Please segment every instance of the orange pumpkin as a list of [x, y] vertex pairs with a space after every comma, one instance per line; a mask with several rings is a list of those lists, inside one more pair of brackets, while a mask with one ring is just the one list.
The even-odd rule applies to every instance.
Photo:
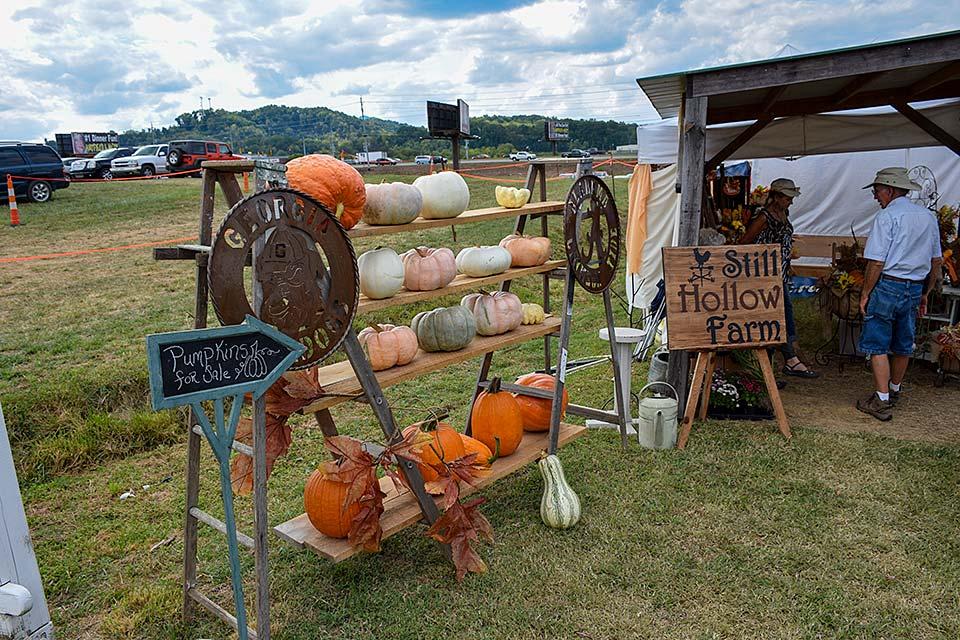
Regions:
[[320, 468], [311, 473], [304, 490], [304, 503], [307, 516], [313, 526], [324, 535], [334, 538], [347, 538], [353, 519], [360, 511], [360, 505], [356, 502], [344, 508], [344, 504], [349, 488], [348, 484], [329, 479]]
[[479, 394], [474, 403], [471, 414], [471, 423], [472, 435], [490, 449], [497, 449], [499, 444], [499, 454], [505, 457], [515, 452], [522, 440], [524, 427], [523, 418], [519, 404], [512, 394], [501, 390], [500, 378], [493, 378], [487, 389]]
[[355, 168], [329, 155], [319, 154], [310, 154], [290, 161], [287, 165], [286, 175], [289, 186], [314, 198], [330, 209], [340, 221], [345, 229], [350, 229], [361, 219], [366, 201], [366, 188], [362, 177]]
[[358, 333], [358, 340], [374, 371], [380, 371], [396, 366], [406, 365], [414, 359], [418, 350], [418, 343], [416, 335], [408, 326], [396, 326], [389, 324], [373, 324]]
[[465, 454], [463, 442], [459, 434], [449, 423], [441, 422], [442, 418], [436, 418], [426, 421], [415, 423], [404, 429], [403, 433], [406, 438], [412, 430], [418, 429], [432, 436], [432, 441], [422, 448], [420, 454], [426, 465], [417, 465], [425, 482], [429, 482], [437, 479], [440, 475], [431, 465], [440, 466], [441, 462], [451, 462], [461, 457]]
[[[520, 407], [523, 418], [523, 428], [527, 431], [538, 432], [547, 431], [550, 426], [552, 400], [515, 394], [514, 395]], [[551, 391], [555, 389], [555, 377], [542, 373], [530, 373], [521, 376], [516, 380], [516, 384]], [[560, 418], [564, 417], [569, 400], [566, 388], [563, 389]]]
[[537, 266], [543, 264], [549, 259], [551, 252], [551, 243], [549, 238], [545, 237], [511, 234], [501, 240], [499, 246], [508, 250], [511, 255], [511, 267], [524, 267]]
[[477, 454], [476, 461], [486, 464], [490, 464], [495, 458], [490, 449], [482, 442], [474, 438], [463, 434], [459, 434], [464, 445], [465, 455]]

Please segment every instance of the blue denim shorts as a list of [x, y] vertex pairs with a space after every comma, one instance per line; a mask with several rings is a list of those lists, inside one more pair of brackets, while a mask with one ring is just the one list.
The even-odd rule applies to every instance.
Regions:
[[881, 277], [872, 291], [868, 302], [859, 344], [860, 351], [870, 355], [892, 354], [909, 356], [914, 353], [914, 346], [916, 319], [923, 288], [922, 283], [896, 281]]

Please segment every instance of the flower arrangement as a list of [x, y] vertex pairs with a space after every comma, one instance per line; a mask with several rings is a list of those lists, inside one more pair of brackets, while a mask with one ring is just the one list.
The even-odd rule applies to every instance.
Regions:
[[960, 214], [960, 203], [954, 206], [944, 205], [939, 208], [936, 213], [939, 227], [944, 266], [947, 271], [952, 284], [960, 284], [960, 237], [957, 232], [957, 219]]
[[750, 215], [749, 211], [745, 210], [742, 205], [739, 205], [734, 209], [725, 208], [721, 210], [721, 218], [719, 230], [727, 240], [727, 244], [736, 244], [739, 240], [745, 234]]
[[934, 341], [939, 348], [939, 355], [945, 356], [960, 360], [960, 324], [949, 326], [943, 328], [933, 336]]
[[767, 195], [769, 194], [769, 188], [763, 185], [759, 185], [750, 192], [748, 204], [755, 206], [761, 206], [765, 203]]
[[730, 371], [716, 370], [711, 385], [711, 391], [709, 403], [710, 408], [728, 413], [744, 410], [761, 408], [765, 409], [764, 400], [765, 390], [760, 381], [748, 371]]

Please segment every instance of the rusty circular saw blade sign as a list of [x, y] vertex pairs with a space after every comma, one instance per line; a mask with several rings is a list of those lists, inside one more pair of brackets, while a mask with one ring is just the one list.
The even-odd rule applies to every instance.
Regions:
[[564, 206], [564, 240], [568, 265], [578, 283], [590, 293], [601, 293], [608, 288], [617, 270], [621, 247], [621, 239], [619, 217], [612, 193], [602, 180], [591, 174], [578, 179], [570, 189]]
[[218, 319], [225, 325], [240, 324], [248, 314], [255, 315], [245, 285], [245, 266], [257, 239], [265, 238], [264, 246], [257, 259], [255, 273], [262, 290], [262, 303], [259, 318], [305, 346], [306, 350], [290, 368], [301, 369], [318, 363], [339, 347], [350, 328], [358, 305], [359, 289], [357, 262], [353, 246], [342, 226], [326, 207], [304, 194], [290, 189], [277, 188], [257, 193], [240, 201], [228, 212], [212, 244], [208, 276], [211, 297]]

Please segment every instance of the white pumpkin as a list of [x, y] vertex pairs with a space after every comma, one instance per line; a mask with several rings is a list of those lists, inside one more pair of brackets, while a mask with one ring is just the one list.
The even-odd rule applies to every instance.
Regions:
[[418, 216], [422, 205], [422, 196], [419, 189], [412, 185], [400, 182], [366, 185], [366, 199], [362, 219], [365, 223], [373, 225], [396, 225], [409, 223]]
[[404, 268], [400, 256], [392, 249], [388, 247], [381, 247], [366, 252], [358, 258], [359, 282], [361, 293], [371, 299], [380, 299], [392, 297], [402, 288], [404, 277]]
[[501, 273], [507, 270], [510, 266], [512, 258], [510, 252], [500, 246], [482, 246], [480, 247], [468, 247], [461, 250], [458, 254], [456, 260], [457, 267], [460, 272], [471, 277], [482, 277]]
[[445, 171], [436, 174], [421, 176], [416, 179], [413, 184], [422, 194], [422, 207], [419, 215], [426, 219], [442, 219], [456, 217], [466, 210], [469, 204], [470, 195], [468, 187], [464, 180], [458, 173], [451, 171]]

